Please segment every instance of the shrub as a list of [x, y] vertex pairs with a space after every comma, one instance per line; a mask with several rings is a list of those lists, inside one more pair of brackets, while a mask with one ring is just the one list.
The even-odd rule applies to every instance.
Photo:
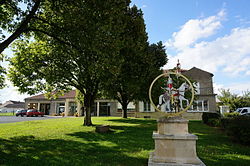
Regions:
[[[204, 123], [209, 125], [208, 121], [209, 123], [209, 119], [217, 119], [220, 120], [221, 116], [221, 115], [216, 112], [204, 112], [202, 115], [202, 119], [203, 123]], [[211, 120], [213, 121], [215, 120]]]
[[233, 112], [231, 113], [224, 113], [224, 117], [233, 117], [241, 115], [237, 112]]
[[73, 114], [75, 115], [73, 116], [78, 117], [78, 113], [77, 112]]
[[233, 140], [245, 145], [250, 145], [250, 127], [249, 129], [250, 123], [250, 117], [246, 116], [234, 116], [236, 117], [227, 118], [223, 118], [222, 121], [222, 125], [224, 128], [226, 132]]
[[222, 124], [221, 123], [220, 119], [212, 118], [208, 119], [207, 125], [208, 124], [210, 126], [214, 127], [218, 127]]
[[64, 117], [65, 115], [65, 113], [63, 112], [59, 114]]
[[226, 129], [226, 125], [227, 127], [229, 123], [231, 118], [225, 117], [226, 118], [222, 118], [221, 121], [221, 127], [224, 129]]

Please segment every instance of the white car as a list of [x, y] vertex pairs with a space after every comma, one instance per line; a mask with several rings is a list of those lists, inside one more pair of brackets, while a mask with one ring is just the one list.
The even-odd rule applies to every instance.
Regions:
[[241, 115], [249, 114], [250, 112], [250, 107], [245, 107], [241, 108], [241, 110], [239, 112], [240, 116]]
[[237, 108], [235, 112], [240, 113], [240, 111], [243, 109], [241, 108]]

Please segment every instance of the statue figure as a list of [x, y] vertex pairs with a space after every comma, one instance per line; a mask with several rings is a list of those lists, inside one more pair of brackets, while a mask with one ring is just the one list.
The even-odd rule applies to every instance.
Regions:
[[180, 87], [177, 89], [173, 88], [172, 81], [171, 77], [168, 77], [168, 81], [167, 88], [161, 88], [165, 90], [164, 94], [160, 95], [159, 98], [159, 105], [156, 107], [160, 108], [161, 111], [166, 112], [172, 112], [171, 107], [171, 105], [175, 103], [179, 103], [180, 105], [180, 107], [183, 111], [183, 101], [187, 101], [186, 102], [188, 106], [189, 104], [188, 98], [187, 100], [184, 95], [185, 95], [185, 91], [189, 88], [189, 86], [186, 82], [182, 83]]

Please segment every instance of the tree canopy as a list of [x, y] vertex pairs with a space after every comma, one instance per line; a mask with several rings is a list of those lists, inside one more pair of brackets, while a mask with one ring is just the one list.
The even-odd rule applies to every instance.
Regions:
[[[1, 40], [0, 47], [0, 52], [1, 54], [4, 50], [6, 48], [15, 40], [21, 36], [24, 33], [29, 31], [28, 29], [32, 22], [32, 21], [35, 17], [36, 13], [40, 11], [39, 9], [41, 4], [42, 0], [2, 0], [0, 3], [0, 42]], [[3, 34], [3, 30], [4, 31], [11, 33], [11, 35], [7, 37]]]
[[231, 111], [235, 111], [237, 108], [248, 107], [250, 106], [250, 92], [248, 91], [243, 92], [243, 94], [244, 95], [240, 96], [231, 92], [230, 89], [220, 89], [220, 95], [219, 93], [218, 98], [220, 101], [221, 102], [220, 105], [227, 105]]
[[[160, 68], [167, 63], [167, 59], [164, 47], [161, 42], [154, 44], [148, 45], [144, 37], [144, 44], [143, 46], [139, 45], [143, 42], [137, 39], [140, 37], [135, 37], [132, 43], [134, 43], [135, 45], [128, 45], [122, 50], [120, 58], [120, 69], [110, 76], [106, 82], [105, 81], [107, 95], [112, 98], [117, 99], [122, 106], [123, 113], [123, 117], [126, 118], [127, 116], [127, 106], [130, 102], [138, 100], [143, 101], [148, 101], [148, 90], [150, 85], [154, 78], [162, 72]], [[144, 27], [144, 23], [140, 26]], [[136, 42], [141, 43], [136, 45]]]
[[114, 71], [116, 67], [114, 63], [119, 53], [124, 41], [121, 37], [120, 33], [126, 33], [122, 20], [123, 20], [129, 7], [129, 2], [125, 0], [113, 1], [110, 0], [106, 1], [84, 1], [80, 0], [70, 1], [66, 0], [56, 7], [50, 3], [45, 5], [46, 15], [40, 15], [41, 20], [46, 20], [48, 24], [41, 24], [37, 23], [34, 31], [34, 37], [35, 41], [21, 40], [16, 43], [15, 57], [11, 59], [10, 78], [14, 85], [18, 87], [21, 92], [26, 92], [33, 94], [42, 91], [56, 91], [67, 90], [73, 87], [80, 91], [84, 96], [84, 107], [86, 111], [84, 125], [91, 125], [91, 114], [90, 110], [95, 98], [101, 81], [105, 76], [105, 71], [110, 70]]

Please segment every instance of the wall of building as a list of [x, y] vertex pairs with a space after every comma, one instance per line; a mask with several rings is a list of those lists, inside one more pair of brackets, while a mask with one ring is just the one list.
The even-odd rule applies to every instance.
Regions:
[[[160, 112], [136, 112], [135, 117], [138, 118], [148, 118], [157, 119], [166, 115], [168, 113]], [[202, 114], [204, 113], [200, 112], [186, 112], [181, 115], [181, 116], [186, 119], [191, 120], [202, 120]]]
[[200, 94], [196, 94], [197, 100], [208, 100], [209, 102], [209, 111], [216, 111], [216, 102], [215, 98], [216, 94], [214, 94], [213, 85], [213, 79], [212, 81], [213, 74], [209, 73], [205, 71], [203, 71], [197, 68], [193, 68], [183, 73], [186, 76], [194, 80], [195, 81], [199, 82], [200, 86]]
[[209, 111], [213, 111], [211, 112], [217, 111], [216, 102], [215, 98], [215, 94], [213, 95], [202, 95], [198, 96], [197, 100], [207, 100], [209, 103]]
[[0, 109], [0, 112], [3, 113], [12, 113], [18, 111], [16, 110], [21, 110], [25, 108], [6, 108], [4, 107]]

